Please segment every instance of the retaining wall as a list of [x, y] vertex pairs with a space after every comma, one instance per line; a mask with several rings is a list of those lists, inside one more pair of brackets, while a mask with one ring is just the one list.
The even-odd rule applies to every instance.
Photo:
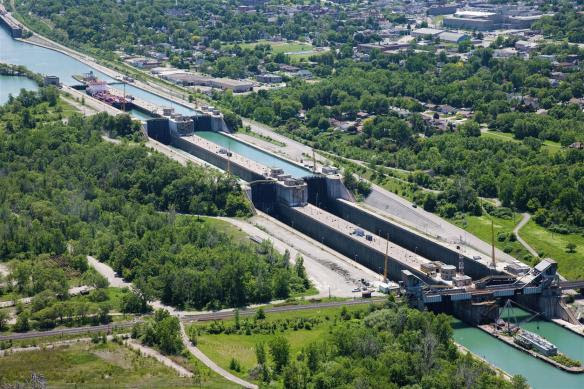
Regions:
[[[333, 228], [296, 210], [297, 209], [281, 205], [277, 207], [277, 217], [289, 225], [314, 239], [363, 265], [376, 272], [382, 274], [384, 270], [384, 255], [376, 250], [361, 242], [357, 239], [349, 237]], [[423, 273], [400, 262], [390, 256], [388, 258], [388, 277], [392, 280], [397, 281], [401, 281], [401, 270], [409, 270], [414, 274], [421, 278], [426, 282], [434, 284], [435, 282], [431, 280]]]
[[[187, 152], [211, 164], [216, 166], [225, 171], [228, 170], [228, 162], [227, 158], [187, 141], [183, 138], [171, 135], [171, 145]], [[229, 166], [231, 172], [244, 180], [249, 182], [259, 180], [264, 180], [265, 178], [260, 174], [250, 170], [232, 161]]]
[[[455, 250], [442, 245], [423, 236], [382, 218], [362, 209], [355, 205], [346, 201], [337, 199], [332, 202], [332, 207], [331, 211], [338, 216], [378, 235], [385, 238], [388, 236], [390, 241], [415, 253], [430, 260], [439, 261], [458, 267], [459, 261], [459, 253]], [[475, 280], [492, 274], [492, 271], [485, 265], [465, 256], [464, 257], [464, 272]]]

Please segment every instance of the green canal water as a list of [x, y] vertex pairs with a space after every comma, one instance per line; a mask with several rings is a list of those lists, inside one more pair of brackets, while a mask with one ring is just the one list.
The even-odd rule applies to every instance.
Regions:
[[260, 150], [238, 141], [232, 138], [220, 133], [209, 131], [199, 131], [195, 134], [201, 137], [221, 146], [237, 154], [245, 156], [265, 166], [282, 168], [286, 174], [289, 174], [293, 177], [299, 178], [312, 175], [310, 171], [299, 166], [270, 154], [265, 153]]
[[[584, 389], [584, 375], [567, 373], [514, 348], [475, 327], [469, 326], [454, 318], [453, 324], [455, 341], [501, 369], [512, 375], [522, 374], [527, 380], [533, 389]], [[584, 338], [552, 322], [535, 320], [520, 326], [544, 337], [555, 344], [561, 352], [584, 363]], [[525, 311], [515, 308], [511, 312], [517, 319], [517, 323], [531, 315]], [[505, 311], [501, 316], [507, 320]]]

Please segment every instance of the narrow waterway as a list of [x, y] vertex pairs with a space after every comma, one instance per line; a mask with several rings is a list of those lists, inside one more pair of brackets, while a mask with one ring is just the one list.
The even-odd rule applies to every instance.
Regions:
[[223, 134], [210, 131], [199, 131], [195, 134], [201, 137], [221, 146], [233, 152], [251, 159], [265, 166], [270, 167], [282, 168], [285, 173], [297, 178], [313, 175], [310, 171], [290, 162], [272, 155], [265, 153], [254, 147], [245, 144]]
[[[512, 375], [522, 374], [527, 380], [530, 386], [535, 389], [579, 389], [584, 388], [584, 374], [572, 374], [554, 367], [496, 339], [490, 335], [477, 328], [465, 324], [458, 319], [454, 319], [453, 324], [455, 341], [499, 368]], [[541, 335], [554, 343], [561, 352], [584, 363], [584, 338], [554, 323], [540, 320], [522, 324], [521, 327]], [[517, 323], [531, 315], [521, 309], [514, 309], [513, 313], [517, 319]]]
[[[45, 75], [54, 75], [59, 77], [62, 84], [70, 86], [80, 83], [73, 78], [74, 75], [81, 75], [92, 71], [100, 79], [109, 82], [115, 81], [105, 74], [96, 70], [73, 58], [59, 52], [12, 39], [11, 35], [4, 28], [0, 27], [0, 62], [26, 66], [30, 70]], [[126, 84], [125, 89], [125, 93], [155, 104], [161, 106], [174, 108], [176, 112], [186, 115], [193, 115], [197, 112], [189, 108], [181, 105], [159, 96], [133, 86], [134, 85]], [[123, 91], [124, 87], [118, 84], [111, 87]], [[146, 115], [142, 114], [140, 120]]]
[[[0, 75], [0, 105], [4, 104], [8, 101], [9, 95], [16, 96], [20, 94], [21, 89], [32, 90], [37, 90], [38, 88], [37, 84], [33, 81], [25, 77], [17, 76], [8, 76]], [[0, 45], [0, 49], [2, 48]]]

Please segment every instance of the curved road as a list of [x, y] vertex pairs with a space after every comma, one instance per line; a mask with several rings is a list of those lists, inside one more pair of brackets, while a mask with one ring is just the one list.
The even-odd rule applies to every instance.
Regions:
[[532, 216], [528, 213], [523, 213], [522, 216], [522, 220], [517, 224], [513, 230], [513, 232], [515, 235], [518, 241], [529, 251], [531, 255], [537, 258], [539, 257], [539, 255], [536, 250], [532, 248], [529, 244], [520, 237], [519, 232], [529, 221], [531, 217]]

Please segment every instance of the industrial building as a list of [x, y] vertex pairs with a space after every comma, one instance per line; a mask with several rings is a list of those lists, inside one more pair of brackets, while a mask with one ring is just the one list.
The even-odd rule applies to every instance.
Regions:
[[428, 7], [427, 14], [431, 16], [446, 15], [453, 14], [457, 11], [458, 7], [458, 4], [453, 3], [455, 4], [434, 5], [429, 8]]
[[257, 81], [264, 83], [278, 83], [282, 82], [282, 77], [276, 74], [262, 74], [256, 76]]
[[471, 10], [460, 10], [451, 16], [446, 16], [443, 20], [443, 27], [484, 31], [499, 29], [525, 29], [530, 28], [533, 23], [541, 18], [542, 15], [512, 15], [499, 10], [495, 12]]
[[248, 81], [242, 81], [225, 78], [217, 78], [209, 77], [192, 73], [182, 72], [172, 72], [168, 73], [161, 73], [160, 77], [177, 84], [184, 86], [203, 86], [225, 90], [231, 90], [236, 93], [246, 92], [252, 90], [253, 86], [253, 83]]
[[469, 35], [466, 34], [447, 31], [446, 31], [438, 35], [440, 41], [451, 43], [455, 43], [457, 44], [466, 40], [470, 39]]
[[435, 38], [437, 37], [445, 31], [443, 30], [431, 28], [418, 28], [420, 29], [413, 30], [411, 33], [412, 36], [417, 37], [428, 37]]

